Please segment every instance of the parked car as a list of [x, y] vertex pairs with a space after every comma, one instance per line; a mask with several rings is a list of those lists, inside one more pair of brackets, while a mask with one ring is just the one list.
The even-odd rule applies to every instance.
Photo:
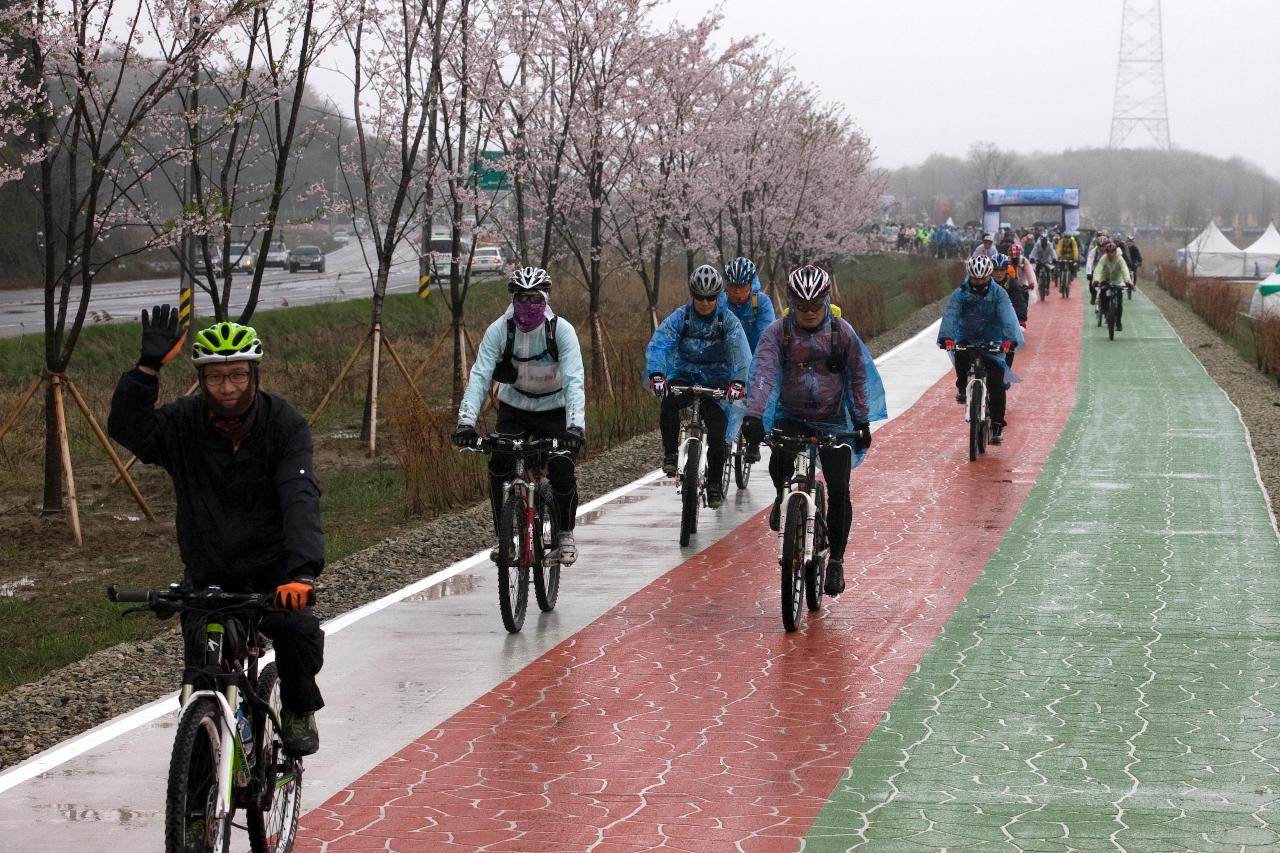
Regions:
[[298, 246], [289, 252], [288, 261], [288, 268], [290, 273], [298, 272], [301, 268], [313, 269], [321, 273], [325, 272], [325, 257], [318, 246]]
[[284, 269], [287, 267], [290, 253], [283, 240], [277, 240], [272, 242], [268, 251], [265, 263], [265, 267], [277, 267]]
[[477, 247], [471, 260], [471, 266], [473, 274], [502, 274], [504, 270], [504, 261], [499, 247]]
[[[248, 244], [232, 243], [229, 247], [229, 255], [231, 267], [233, 273], [239, 272], [252, 274], [254, 267], [254, 256]], [[223, 258], [220, 246], [210, 246], [215, 275], [221, 275]]]
[[339, 244], [344, 244], [348, 241], [349, 237], [347, 230], [344, 228], [338, 228], [333, 231], [332, 235], [332, 239]]

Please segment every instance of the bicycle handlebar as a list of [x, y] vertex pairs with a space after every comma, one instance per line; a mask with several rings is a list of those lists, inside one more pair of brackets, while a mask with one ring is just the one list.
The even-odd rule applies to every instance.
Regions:
[[807, 436], [792, 434], [778, 429], [774, 429], [764, 437], [761, 443], [767, 446], [787, 450], [799, 450], [807, 448], [811, 443], [821, 449], [847, 446], [847, 435], [830, 434], [822, 436]]
[[280, 609], [274, 605], [274, 595], [266, 593], [239, 593], [227, 592], [215, 586], [197, 590], [191, 590], [175, 584], [165, 591], [134, 590], [118, 590], [113, 586], [107, 587], [107, 596], [110, 601], [117, 603], [142, 605], [137, 610], [147, 609], [167, 614], [187, 610], [206, 612], [217, 611], [258, 611], [263, 612]]
[[1000, 343], [991, 342], [984, 344], [964, 344], [958, 343], [954, 344], [953, 351], [957, 352], [970, 351], [982, 351], [992, 353], [999, 353], [1002, 351]]
[[477, 452], [501, 452], [525, 455], [548, 453], [562, 455], [574, 452], [561, 439], [549, 438], [516, 438], [494, 434], [477, 438], [474, 444], [462, 449]]
[[694, 384], [692, 385], [672, 382], [668, 382], [670, 393], [674, 395], [681, 394], [685, 394], [695, 396], [707, 397], [713, 399], [723, 399], [726, 391], [722, 388], [715, 388]]

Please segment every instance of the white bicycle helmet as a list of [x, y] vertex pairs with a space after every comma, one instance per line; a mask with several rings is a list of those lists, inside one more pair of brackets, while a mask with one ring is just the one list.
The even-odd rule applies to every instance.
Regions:
[[551, 278], [545, 269], [530, 266], [512, 270], [509, 276], [509, 292], [513, 293], [533, 291], [548, 291], [552, 284]]
[[791, 272], [788, 278], [788, 288], [791, 294], [799, 300], [808, 301], [826, 296], [830, 290], [830, 275], [824, 270], [811, 264], [807, 264]]
[[968, 275], [972, 278], [986, 278], [991, 276], [994, 270], [994, 265], [991, 259], [985, 254], [978, 254], [971, 257], [966, 264]]
[[689, 278], [689, 292], [696, 297], [711, 298], [719, 295], [723, 290], [723, 280], [719, 271], [711, 265], [705, 264], [695, 269]]

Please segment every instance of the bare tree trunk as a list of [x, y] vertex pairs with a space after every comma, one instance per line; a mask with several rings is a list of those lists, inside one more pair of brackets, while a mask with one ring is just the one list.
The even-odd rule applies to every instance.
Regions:
[[455, 410], [459, 407], [469, 378], [468, 352], [465, 322], [461, 312], [454, 312], [451, 324], [453, 347], [452, 393], [453, 403]]
[[63, 511], [62, 484], [63, 476], [61, 451], [54, 399], [54, 389], [52, 383], [46, 381], [44, 398], [45, 436], [43, 512], [48, 515]]

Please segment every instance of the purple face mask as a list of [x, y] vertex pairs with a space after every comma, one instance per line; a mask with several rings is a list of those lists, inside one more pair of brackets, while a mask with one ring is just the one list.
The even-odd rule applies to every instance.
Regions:
[[545, 302], [518, 302], [513, 302], [513, 315], [517, 328], [524, 333], [531, 332], [544, 322], [546, 306]]

